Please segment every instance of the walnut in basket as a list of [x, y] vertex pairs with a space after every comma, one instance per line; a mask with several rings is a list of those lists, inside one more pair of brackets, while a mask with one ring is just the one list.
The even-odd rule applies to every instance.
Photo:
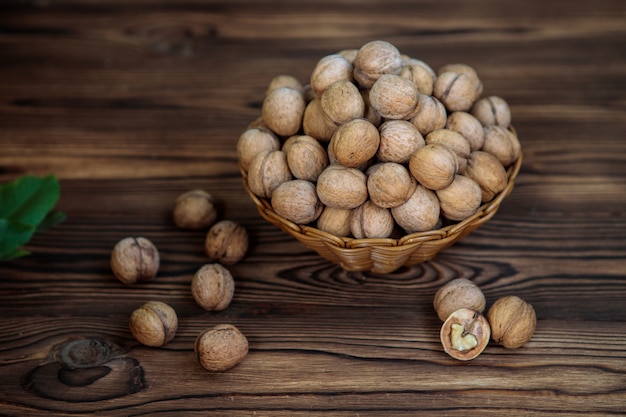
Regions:
[[352, 209], [358, 207], [366, 201], [368, 196], [367, 185], [367, 177], [361, 170], [340, 165], [330, 165], [319, 175], [317, 183], [317, 194], [324, 205], [331, 207], [342, 209]]

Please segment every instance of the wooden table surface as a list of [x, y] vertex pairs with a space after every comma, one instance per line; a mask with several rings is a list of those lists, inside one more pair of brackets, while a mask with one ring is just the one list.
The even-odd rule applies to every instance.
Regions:
[[[32, 238], [30, 256], [0, 264], [0, 414], [17, 415], [351, 416], [430, 415], [624, 415], [626, 408], [626, 5], [622, 0], [572, 1], [341, 1], [134, 1], [12, 0], [0, 4], [0, 180], [7, 181], [25, 174], [56, 174], [62, 186], [58, 207], [68, 215], [65, 222]], [[387, 275], [344, 272], [261, 218], [243, 187], [237, 164], [236, 141], [247, 124], [258, 116], [267, 82], [277, 74], [291, 74], [305, 83], [320, 57], [381, 38], [434, 67], [460, 61], [476, 68], [488, 93], [507, 99], [525, 154], [515, 188], [493, 219], [431, 261]], [[523, 348], [510, 351], [491, 343], [473, 362], [459, 362], [444, 354], [438, 336], [440, 323], [432, 308], [433, 295], [444, 283], [463, 276], [478, 284], [490, 303], [502, 295], [516, 294], [534, 305], [539, 320], [534, 338]], [[190, 277], [208, 260], [203, 251], [205, 231], [184, 231], [173, 225], [171, 210], [176, 196], [195, 187], [205, 189], [216, 197], [221, 217], [240, 222], [249, 231], [251, 246], [245, 260], [230, 268], [237, 282], [233, 303], [222, 312], [206, 312], [195, 303], [190, 292]], [[199, 367], [192, 348], [199, 331], [219, 323], [234, 323], [249, 339], [250, 353], [232, 370], [214, 375]], [[116, 280], [109, 267], [110, 251], [119, 238], [144, 235], [158, 246], [162, 261], [158, 277], [149, 283], [127, 287]], [[172, 304], [180, 318], [176, 339], [161, 348], [147, 348], [135, 342], [127, 326], [130, 312], [149, 299]]]

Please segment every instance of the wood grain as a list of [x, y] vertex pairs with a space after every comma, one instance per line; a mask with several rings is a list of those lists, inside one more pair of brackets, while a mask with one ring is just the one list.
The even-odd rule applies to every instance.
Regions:
[[[67, 221], [30, 241], [31, 256], [0, 265], [0, 413], [8, 415], [95, 415], [275, 416], [552, 415], [610, 416], [626, 413], [626, 98], [626, 8], [621, 0], [500, 2], [495, 0], [434, 2], [424, 1], [204, 1], [25, 1], [11, 0], [0, 3], [0, 182], [26, 174], [57, 174], [63, 191], [57, 208], [67, 212]], [[460, 61], [476, 67], [488, 93], [507, 99], [524, 151], [524, 162], [513, 191], [492, 220], [429, 262], [389, 274], [349, 273], [324, 260], [261, 218], [241, 185], [235, 143], [246, 125], [258, 116], [265, 87], [272, 77], [284, 72], [306, 82], [315, 63], [323, 56], [376, 39], [388, 39], [403, 52], [437, 66]], [[443, 353], [438, 337], [439, 323], [430, 303], [441, 284], [458, 277], [470, 278], [484, 290], [489, 305], [502, 295], [517, 294], [534, 305], [538, 318], [537, 332], [527, 346], [511, 352], [493, 344], [471, 363], [459, 363]], [[175, 197], [191, 188], [206, 188], [216, 197], [220, 216], [241, 222], [250, 232], [251, 247], [245, 261], [231, 267], [237, 286], [232, 306], [221, 312], [205, 312], [190, 295], [190, 278], [207, 260], [203, 252], [204, 233], [177, 230], [170, 217]], [[230, 372], [206, 373], [195, 360], [192, 343], [203, 328], [225, 322], [237, 325], [250, 340], [250, 355]], [[141, 235], [149, 238], [158, 246], [162, 261], [158, 278], [151, 282], [127, 288], [113, 277], [109, 265], [110, 250], [120, 238]], [[146, 348], [134, 341], [127, 326], [130, 311], [153, 298], [172, 304], [181, 321], [177, 337], [163, 348]]]

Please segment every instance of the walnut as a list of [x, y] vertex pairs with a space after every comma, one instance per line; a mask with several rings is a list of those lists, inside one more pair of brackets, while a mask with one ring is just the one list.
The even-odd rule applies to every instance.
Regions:
[[351, 168], [358, 167], [375, 156], [380, 142], [380, 138], [378, 130], [373, 124], [364, 119], [353, 119], [339, 126], [333, 135], [329, 144], [329, 156], [332, 155], [338, 163]]
[[325, 113], [322, 108], [320, 99], [311, 100], [306, 107], [303, 117], [302, 128], [305, 134], [315, 138], [320, 141], [326, 142], [330, 141], [331, 137], [338, 127]]
[[536, 325], [536, 315], [533, 306], [517, 296], [506, 296], [499, 299], [492, 305], [487, 313], [487, 318], [492, 328], [492, 337], [495, 342], [507, 348], [513, 349], [518, 348], [526, 344], [532, 337], [535, 331]]
[[304, 92], [304, 88], [300, 82], [294, 77], [290, 75], [286, 75], [278, 75], [272, 78], [266, 89], [265, 96], [269, 94], [274, 90], [278, 88], [284, 87], [288, 87], [298, 91], [302, 93]]
[[368, 196], [366, 175], [360, 170], [339, 165], [330, 165], [322, 172], [318, 178], [317, 185], [317, 194], [324, 205], [336, 208], [345, 209], [352, 209], [358, 207], [366, 201]]
[[305, 135], [301, 135], [295, 137], [288, 148], [287, 155], [287, 160], [290, 170], [294, 177], [315, 182], [320, 174], [329, 164], [329, 159], [325, 149], [322, 146], [315, 138]]
[[437, 98], [428, 95], [420, 94], [418, 98], [418, 103], [410, 120], [418, 129], [420, 133], [424, 136], [433, 131], [444, 127], [447, 119], [447, 115], [445, 107]]
[[191, 292], [194, 299], [199, 306], [208, 311], [220, 311], [226, 309], [230, 304], [234, 295], [235, 286], [235, 282], [230, 271], [218, 263], [204, 265], [196, 271], [191, 282]]
[[272, 151], [264, 151], [258, 154], [250, 163], [249, 168], [247, 182], [250, 189], [255, 195], [264, 198], [271, 198], [273, 192], [280, 184], [291, 179], [292, 175], [287, 161], [287, 157], [283, 151], [278, 150]]
[[248, 249], [249, 244], [247, 231], [242, 225], [230, 220], [221, 220], [213, 225], [209, 230], [205, 239], [205, 249], [206, 253], [210, 259], [223, 265], [232, 265], [237, 263], [243, 259]]
[[470, 146], [466, 139], [458, 132], [446, 128], [436, 130], [428, 134], [425, 138], [426, 144], [439, 144], [448, 147], [454, 154], [457, 159], [458, 172], [463, 173], [467, 164], [467, 159], [470, 153]]
[[480, 150], [483, 145], [485, 136], [483, 126], [479, 120], [469, 113], [465, 112], [453, 112], [448, 116], [445, 127], [447, 129], [455, 131], [461, 134], [468, 142], [472, 151]]
[[432, 95], [433, 88], [436, 77], [435, 71], [428, 65], [424, 62], [420, 60], [412, 58], [405, 60], [400, 72], [400, 76], [413, 82], [416, 86], [421, 94]]
[[264, 150], [271, 151], [280, 149], [280, 142], [273, 132], [263, 128], [255, 128], [247, 128], [239, 138], [237, 144], [237, 153], [239, 162], [244, 169], [248, 171], [249, 164], [256, 155]]
[[517, 160], [521, 153], [521, 147], [517, 136], [512, 132], [499, 126], [492, 125], [485, 127], [485, 141], [481, 150], [492, 154], [501, 162], [504, 167], [507, 167]]
[[436, 191], [436, 194], [440, 202], [440, 205], [443, 216], [454, 221], [461, 221], [469, 217], [475, 213], [480, 206], [482, 199], [482, 193], [478, 184], [466, 176], [460, 175], [456, 175], [453, 182], [447, 187]]
[[494, 155], [481, 151], [473, 151], [469, 157], [465, 175], [473, 180], [480, 186], [482, 194], [482, 202], [485, 203], [492, 200], [498, 194], [503, 191], [507, 184], [508, 180], [507, 174], [503, 166]]
[[323, 57], [318, 61], [313, 70], [310, 79], [310, 85], [317, 98], [320, 97], [329, 86], [335, 82], [340, 80], [353, 81], [353, 67], [352, 63], [340, 54], [332, 54]]
[[323, 111], [334, 123], [341, 124], [355, 118], [359, 118], [363, 117], [365, 109], [365, 104], [362, 96], [357, 87], [351, 82], [347, 80], [339, 80], [329, 86], [324, 92], [321, 97], [320, 102]]
[[433, 303], [434, 308], [440, 320], [444, 321], [455, 311], [461, 308], [468, 308], [481, 313], [484, 311], [486, 304], [486, 299], [483, 293], [477, 285], [468, 279], [462, 278], [458, 278], [450, 281], [444, 285], [436, 292]]
[[507, 102], [499, 96], [490, 96], [482, 98], [475, 102], [470, 111], [484, 126], [495, 125], [504, 128], [508, 128], [511, 123], [511, 112]]
[[219, 324], [209, 329], [205, 330], [196, 338], [194, 346], [194, 351], [198, 360], [202, 367], [209, 371], [216, 372], [222, 372], [230, 369], [241, 362], [248, 355], [249, 342], [243, 333], [235, 326], [228, 324]]
[[307, 224], [316, 220], [322, 212], [323, 207], [316, 193], [315, 185], [309, 181], [300, 179], [297, 179], [285, 182], [275, 189], [271, 199], [271, 204], [277, 214], [297, 224]]
[[407, 163], [414, 151], [425, 145], [425, 140], [415, 125], [405, 120], [390, 120], [385, 122], [378, 128], [380, 140], [379, 147], [376, 156], [379, 161], [386, 162]]
[[209, 193], [203, 190], [198, 189], [188, 191], [178, 196], [175, 202], [172, 214], [173, 221], [178, 227], [183, 229], [198, 230], [210, 227], [217, 219], [218, 215], [214, 199]]
[[131, 313], [129, 324], [130, 330], [137, 341], [144, 345], [154, 347], [160, 347], [166, 344], [174, 338], [178, 328], [178, 319], [175, 310], [167, 304], [159, 301], [149, 301]]
[[350, 221], [352, 235], [356, 238], [385, 238], [390, 236], [394, 229], [394, 220], [389, 210], [378, 206], [371, 201], [368, 200], [360, 206], [352, 210]]
[[474, 103], [476, 96], [476, 86], [466, 75], [450, 71], [446, 71], [439, 74], [433, 88], [433, 95], [442, 102], [448, 111], [468, 111]]
[[353, 62], [354, 70], [354, 78], [361, 87], [366, 88], [371, 88], [375, 81], [381, 76], [385, 74], [399, 74], [402, 66], [402, 59], [399, 51], [394, 45], [386, 41], [376, 40], [365, 44], [359, 49]]
[[452, 72], [463, 75], [469, 79], [475, 89], [474, 96], [474, 101], [478, 99], [483, 91], [483, 86], [482, 82], [479, 77], [477, 71], [472, 67], [466, 64], [458, 63], [453, 63], [451, 64], [447, 64], [443, 66], [438, 69], [438, 75], [444, 72]]
[[403, 228], [406, 233], [422, 232], [434, 229], [440, 219], [440, 205], [435, 193], [422, 185], [418, 184], [413, 193], [406, 202], [391, 209], [391, 213], [398, 225]]
[[306, 105], [302, 92], [288, 87], [280, 87], [269, 93], [263, 102], [262, 109], [263, 122], [276, 134], [282, 136], [289, 136], [298, 132], [301, 128], [303, 116]]
[[325, 232], [338, 237], [346, 237], [351, 234], [350, 221], [352, 210], [335, 208], [326, 206], [317, 220], [317, 228]]
[[393, 162], [379, 162], [368, 169], [366, 173], [368, 175], [367, 182], [367, 187], [370, 199], [378, 206], [385, 208], [391, 208], [405, 203], [413, 193], [417, 183], [408, 170], [403, 165]]
[[160, 257], [158, 249], [149, 239], [142, 237], [127, 237], [117, 242], [112, 251], [111, 256], [110, 263], [112, 271], [116, 278], [123, 283], [128, 285], [151, 280], [157, 275], [160, 264]]
[[369, 98], [371, 106], [385, 119], [407, 119], [412, 116], [418, 103], [419, 92], [416, 86], [413, 82], [399, 76], [391, 74], [383, 74], [372, 86], [369, 93]]
[[475, 358], [480, 355], [488, 344], [491, 334], [491, 330], [488, 322], [484, 316], [473, 310], [466, 308], [462, 308], [452, 313], [445, 321], [440, 331], [440, 339], [445, 352], [455, 359], [467, 361]]
[[454, 179], [458, 169], [458, 165], [457, 158], [451, 149], [443, 145], [434, 143], [425, 145], [414, 152], [411, 156], [409, 162], [409, 168], [412, 175], [416, 178], [419, 183], [432, 190], [442, 189], [450, 185]]

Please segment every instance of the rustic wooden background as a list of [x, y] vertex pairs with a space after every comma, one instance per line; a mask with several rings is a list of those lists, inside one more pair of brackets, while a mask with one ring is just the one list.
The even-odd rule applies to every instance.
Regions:
[[[68, 213], [66, 222], [32, 239], [29, 257], [0, 264], [0, 413], [10, 415], [68, 415], [303, 416], [474, 415], [624, 415], [626, 408], [626, 3], [621, 0], [433, 1], [386, 0], [382, 1], [318, 0], [314, 1], [12, 0], [0, 2], [0, 181], [11, 180], [23, 174], [57, 174], [63, 191], [58, 208]], [[508, 100], [524, 151], [524, 162], [514, 190], [491, 221], [432, 261], [384, 276], [343, 272], [261, 218], [243, 189], [236, 162], [235, 142], [247, 123], [258, 116], [265, 86], [275, 74], [291, 74], [305, 82], [318, 58], [345, 48], [355, 48], [372, 39], [384, 39], [434, 67], [461, 61], [477, 68], [487, 92]], [[492, 344], [472, 363], [459, 363], [443, 353], [438, 338], [439, 322], [431, 307], [433, 294], [444, 283], [459, 276], [475, 280], [490, 302], [505, 294], [517, 294], [534, 305], [539, 319], [535, 336], [525, 348], [510, 352]], [[207, 313], [195, 304], [188, 289], [191, 276], [206, 260], [202, 250], [204, 232], [180, 231], [169, 217], [175, 197], [191, 188], [205, 188], [218, 199], [221, 217], [241, 222], [250, 232], [251, 248], [245, 261], [231, 268], [238, 284], [232, 305], [221, 313]], [[194, 359], [193, 342], [200, 330], [223, 321], [237, 325], [250, 339], [250, 354], [239, 366], [223, 374], [206, 373]], [[157, 244], [163, 261], [157, 280], [128, 288], [111, 276], [109, 254], [118, 239], [141, 234]], [[170, 303], [180, 316], [177, 338], [163, 348], [146, 348], [134, 342], [127, 325], [130, 311], [152, 298]]]

